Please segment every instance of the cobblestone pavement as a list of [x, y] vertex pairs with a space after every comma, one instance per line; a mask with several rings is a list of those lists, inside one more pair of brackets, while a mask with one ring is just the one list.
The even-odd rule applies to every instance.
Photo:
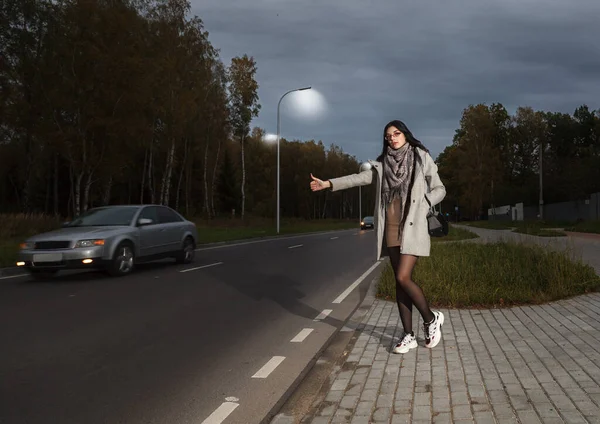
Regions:
[[[303, 418], [302, 422], [318, 424], [333, 423], [524, 423], [600, 423], [600, 294], [596, 293], [541, 305], [482, 310], [470, 309], [441, 309], [446, 318], [442, 331], [443, 341], [434, 349], [424, 348], [421, 317], [415, 309], [413, 314], [419, 347], [401, 356], [390, 352], [402, 329], [395, 303], [376, 299], [356, 329], [357, 338], [342, 366], [333, 371], [323, 399], [314, 405], [313, 412]], [[592, 254], [600, 245], [597, 241], [592, 246], [584, 245], [585, 261], [600, 261], [600, 253]], [[488, 242], [497, 239], [485, 230], [478, 231]], [[272, 422], [287, 422], [283, 416]], [[565, 240], [556, 243], [570, 243]]]

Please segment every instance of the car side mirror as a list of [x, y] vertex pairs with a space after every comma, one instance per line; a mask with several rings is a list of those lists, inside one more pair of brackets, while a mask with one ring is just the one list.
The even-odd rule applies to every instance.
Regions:
[[138, 225], [140, 226], [144, 226], [149, 225], [153, 223], [153, 220], [148, 218], [142, 218], [138, 220]]

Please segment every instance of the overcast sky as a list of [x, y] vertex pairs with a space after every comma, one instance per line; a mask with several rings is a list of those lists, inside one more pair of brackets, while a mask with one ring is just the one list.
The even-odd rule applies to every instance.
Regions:
[[520, 104], [543, 110], [571, 113], [584, 102], [592, 109], [600, 109], [600, 0], [439, 0], [435, 1], [357, 0], [191, 0], [193, 13], [203, 20], [211, 41], [227, 65], [233, 56], [248, 54], [257, 60], [261, 113], [253, 124], [275, 134], [277, 103], [283, 92], [310, 84], [327, 100], [328, 111], [316, 120], [301, 118], [292, 111], [293, 95], [286, 97], [281, 106], [281, 135], [288, 139], [320, 139], [327, 145], [335, 143], [360, 160], [374, 159], [380, 150], [383, 126], [392, 119], [401, 119], [430, 150], [434, 158], [451, 142], [464, 108], [471, 104], [501, 102], [512, 113]]

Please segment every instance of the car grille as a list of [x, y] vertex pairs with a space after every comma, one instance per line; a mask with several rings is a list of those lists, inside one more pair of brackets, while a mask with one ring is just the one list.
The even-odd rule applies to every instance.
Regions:
[[70, 247], [71, 242], [69, 241], [42, 241], [40, 242], [36, 242], [35, 245], [35, 250], [49, 250], [66, 249]]

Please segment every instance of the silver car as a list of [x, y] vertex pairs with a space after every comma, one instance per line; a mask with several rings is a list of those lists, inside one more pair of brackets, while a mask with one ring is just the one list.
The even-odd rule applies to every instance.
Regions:
[[178, 263], [189, 263], [193, 261], [198, 238], [196, 225], [182, 217], [179, 213], [168, 207], [160, 205], [126, 205], [102, 207], [91, 209], [70, 222], [64, 224], [63, 228], [31, 237], [22, 243], [16, 265], [25, 268], [35, 277], [56, 274], [59, 270], [70, 269], [105, 269], [110, 275], [117, 276], [129, 274], [137, 263], [171, 257], [175, 258]]

